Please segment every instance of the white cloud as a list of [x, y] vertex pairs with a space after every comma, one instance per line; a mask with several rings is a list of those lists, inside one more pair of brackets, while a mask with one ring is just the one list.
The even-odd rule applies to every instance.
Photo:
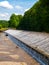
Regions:
[[26, 11], [30, 10], [28, 9], [30, 8], [26, 9], [24, 10]]
[[13, 13], [16, 15], [25, 15], [22, 13]]
[[15, 15], [19, 15], [19, 13], [14, 13]]
[[24, 8], [18, 5], [16, 5], [15, 8], [17, 9], [21, 9]]
[[0, 20], [9, 20], [10, 16], [8, 13], [0, 13]]
[[10, 9], [14, 8], [13, 7], [8, 1], [2, 1], [1, 3], [0, 1], [0, 6], [3, 7]]
[[0, 12], [0, 17], [7, 17], [8, 15], [8, 13], [3, 13], [5, 14], [1, 13]]

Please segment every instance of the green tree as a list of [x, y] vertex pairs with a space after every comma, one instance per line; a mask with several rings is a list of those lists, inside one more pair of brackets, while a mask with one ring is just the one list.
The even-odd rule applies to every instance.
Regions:
[[9, 27], [15, 28], [18, 27], [19, 24], [22, 17], [22, 15], [18, 15], [12, 14], [9, 21]]
[[49, 1], [47, 0], [39, 0], [39, 1], [35, 3], [33, 7], [32, 7], [27, 11], [24, 13], [24, 16], [20, 24], [20, 29], [28, 30], [39, 31], [44, 31], [49, 32]]
[[0, 28], [1, 30], [2, 26], [0, 23]]
[[8, 28], [8, 21], [2, 20], [0, 20], [0, 26], [1, 24], [3, 28]]

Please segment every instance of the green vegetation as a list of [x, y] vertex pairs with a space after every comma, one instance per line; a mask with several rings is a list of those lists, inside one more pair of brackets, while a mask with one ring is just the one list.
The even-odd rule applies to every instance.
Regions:
[[22, 18], [22, 15], [18, 15], [12, 14], [9, 21], [9, 27], [13, 28], [17, 28]]
[[8, 29], [9, 28], [2, 28], [1, 27], [0, 32], [2, 32]]
[[25, 11], [24, 16], [20, 24], [19, 23], [20, 29], [26, 30], [39, 31], [44, 31], [49, 32], [49, 4], [48, 0], [39, 0], [39, 1], [35, 3], [33, 7], [26, 12]]
[[2, 20], [0, 20], [0, 32], [4, 31], [8, 29], [8, 21]]
[[3, 28], [8, 28], [8, 21], [2, 20], [0, 20], [0, 27]]
[[0, 28], [1, 30], [2, 26], [0, 23]]

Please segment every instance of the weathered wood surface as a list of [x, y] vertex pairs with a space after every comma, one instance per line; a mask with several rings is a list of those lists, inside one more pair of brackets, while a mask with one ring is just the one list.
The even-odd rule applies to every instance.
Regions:
[[25, 31], [21, 30], [9, 30], [5, 31], [5, 32], [11, 35], [20, 40], [29, 46], [41, 53], [47, 56], [48, 58], [49, 56], [49, 34], [47, 33], [34, 32]]
[[[39, 63], [33, 58], [29, 55], [22, 49], [11, 41], [8, 37], [6, 37], [4, 33], [0, 33], [0, 65], [40, 65], [40, 63]], [[29, 63], [29, 61], [30, 61], [30, 62]]]

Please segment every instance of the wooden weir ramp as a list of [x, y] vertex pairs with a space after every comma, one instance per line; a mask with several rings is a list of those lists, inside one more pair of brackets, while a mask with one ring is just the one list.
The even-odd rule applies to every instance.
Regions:
[[6, 35], [7, 33], [11, 39], [18, 45], [22, 48], [33, 57], [39, 62], [42, 64], [40, 65], [49, 65], [49, 34], [48, 33], [34, 32], [29, 31], [17, 30], [9, 30], [5, 31]]

